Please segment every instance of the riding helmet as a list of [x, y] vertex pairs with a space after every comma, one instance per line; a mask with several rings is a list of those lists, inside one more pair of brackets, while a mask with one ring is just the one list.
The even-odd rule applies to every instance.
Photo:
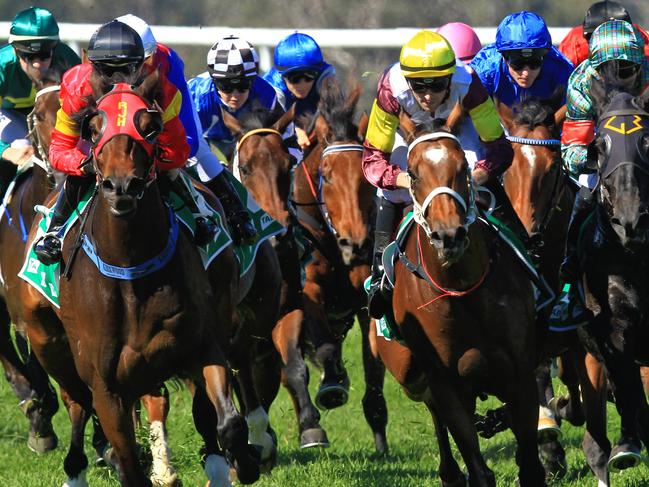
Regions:
[[456, 59], [454, 51], [451, 45], [447, 39], [438, 33], [427, 30], [421, 30], [403, 46], [400, 55], [401, 73], [407, 78], [430, 78], [446, 76], [453, 74], [456, 69]]
[[535, 13], [527, 11], [521, 11], [507, 16], [502, 20], [497, 29], [496, 36], [496, 49], [500, 52], [513, 50], [534, 49], [550, 49], [552, 46], [552, 39], [544, 19]]
[[605, 0], [606, 1], [597, 2], [591, 5], [587, 12], [583, 22], [583, 26], [584, 36], [591, 35], [598, 26], [609, 20], [622, 20], [631, 23], [631, 17], [625, 7], [618, 2]]
[[117, 20], [113, 20], [99, 27], [92, 36], [89, 42], [88, 49], [88, 58], [91, 62], [115, 66], [122, 66], [132, 64], [141, 64], [144, 59], [144, 50], [142, 40], [136, 31], [127, 25]]
[[31, 7], [16, 14], [12, 22], [8, 41], [18, 50], [30, 53], [38, 53], [51, 51], [59, 41], [59, 27], [52, 13], [47, 9], [36, 7]]
[[319, 46], [313, 38], [306, 34], [295, 32], [279, 42], [274, 51], [274, 63], [277, 70], [283, 75], [295, 71], [309, 70], [316, 71], [320, 71], [324, 64], [323, 56]]
[[213, 79], [239, 79], [249, 77], [256, 77], [258, 73], [259, 58], [254, 46], [244, 40], [234, 36], [230, 36], [216, 42], [207, 53], [207, 64], [209, 73]]

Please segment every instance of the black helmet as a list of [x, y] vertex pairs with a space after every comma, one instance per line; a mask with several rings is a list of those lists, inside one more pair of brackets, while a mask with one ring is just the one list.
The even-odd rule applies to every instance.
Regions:
[[138, 33], [134, 29], [116, 19], [103, 25], [97, 29], [91, 38], [88, 45], [88, 58], [92, 63], [117, 68], [124, 67], [139, 68], [144, 59], [144, 50], [142, 41]]
[[591, 35], [598, 26], [607, 21], [612, 20], [622, 20], [631, 23], [631, 18], [625, 7], [620, 3], [613, 1], [606, 0], [592, 4], [586, 13], [583, 24], [584, 37], [587, 37]]

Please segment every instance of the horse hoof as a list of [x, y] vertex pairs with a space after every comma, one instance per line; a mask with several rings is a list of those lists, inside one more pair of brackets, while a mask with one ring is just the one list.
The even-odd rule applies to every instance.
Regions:
[[68, 478], [68, 480], [64, 483], [62, 487], [88, 487], [88, 483], [86, 479], [86, 470], [82, 470], [78, 476], [72, 479]]
[[469, 485], [469, 479], [468, 474], [462, 474], [457, 480], [451, 481], [445, 481], [440, 478], [440, 483], [441, 487], [468, 487]]
[[559, 442], [551, 442], [539, 445], [539, 456], [543, 467], [545, 471], [545, 476], [546, 480], [554, 481], [564, 477], [567, 472], [567, 466], [564, 449]]
[[243, 451], [239, 451], [236, 455], [232, 454], [228, 454], [229, 459], [231, 464], [234, 468], [238, 482], [245, 485], [251, 484], [257, 481], [260, 476], [260, 451], [253, 445], [246, 445], [247, 448]]
[[303, 431], [300, 436], [300, 448], [303, 449], [317, 447], [321, 447], [325, 448], [330, 446], [326, 433], [322, 428], [311, 428]]
[[636, 441], [630, 440], [622, 440], [612, 449], [607, 466], [609, 472], [618, 472], [625, 469], [635, 467], [641, 462], [640, 447]]
[[538, 443], [542, 445], [548, 443], [560, 440], [562, 436], [562, 432], [560, 428], [554, 418], [545, 416], [546, 417], [539, 417], [537, 432]]
[[375, 433], [374, 436], [375, 450], [377, 455], [382, 456], [387, 455], [389, 450], [387, 440], [385, 433]]
[[151, 482], [154, 487], [182, 487], [182, 483], [178, 476], [176, 472], [168, 472], [163, 475], [157, 474], [152, 474], [150, 478]]
[[319, 409], [324, 410], [333, 409], [342, 406], [347, 403], [349, 394], [349, 384], [330, 383], [326, 384], [322, 383], [316, 395], [315, 400], [316, 405]]
[[51, 435], [42, 437], [38, 436], [31, 432], [30, 432], [28, 437], [27, 444], [29, 449], [36, 453], [42, 454], [53, 450], [57, 447], [58, 443], [58, 439], [56, 434], [52, 433]]

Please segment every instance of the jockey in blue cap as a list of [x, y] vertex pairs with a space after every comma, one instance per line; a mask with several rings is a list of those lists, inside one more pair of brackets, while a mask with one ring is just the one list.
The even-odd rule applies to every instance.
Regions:
[[[274, 62], [275, 66], [262, 77], [282, 93], [284, 106], [288, 109], [295, 101], [296, 107], [296, 121], [302, 115], [311, 115], [316, 112], [319, 99], [319, 90], [324, 79], [329, 76], [335, 75], [335, 68], [324, 61], [320, 48], [313, 38], [303, 33], [295, 32], [280, 41], [274, 50]], [[303, 148], [309, 145], [309, 139], [303, 127], [295, 127], [299, 145]]]
[[481, 49], [472, 61], [471, 66], [477, 73], [490, 95], [510, 107], [519, 101], [532, 96], [543, 99], [550, 98], [557, 88], [565, 92], [569, 78], [573, 68], [572, 63], [553, 46], [551, 37], [543, 18], [533, 12], [523, 11], [509, 15], [503, 19], [497, 29], [496, 42]]

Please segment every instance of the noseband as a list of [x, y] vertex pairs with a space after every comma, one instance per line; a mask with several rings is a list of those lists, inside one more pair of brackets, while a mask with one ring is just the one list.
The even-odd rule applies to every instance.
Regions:
[[[461, 226], [466, 230], [477, 219], [477, 211], [475, 205], [475, 189], [470, 174], [468, 179], [469, 199], [468, 204], [463, 197], [456, 191], [449, 187], [443, 186], [435, 188], [429, 193], [421, 204], [418, 203], [411, 185], [409, 190], [413, 203], [413, 217], [416, 223], [421, 226], [432, 245], [432, 231], [425, 217], [428, 208], [435, 197], [443, 194], [447, 194], [457, 201], [465, 213]], [[411, 143], [408, 148], [408, 158], [413, 148], [420, 143], [426, 141], [433, 141], [445, 138], [454, 140], [461, 147], [459, 140], [452, 134], [445, 132], [435, 132], [420, 136]]]

